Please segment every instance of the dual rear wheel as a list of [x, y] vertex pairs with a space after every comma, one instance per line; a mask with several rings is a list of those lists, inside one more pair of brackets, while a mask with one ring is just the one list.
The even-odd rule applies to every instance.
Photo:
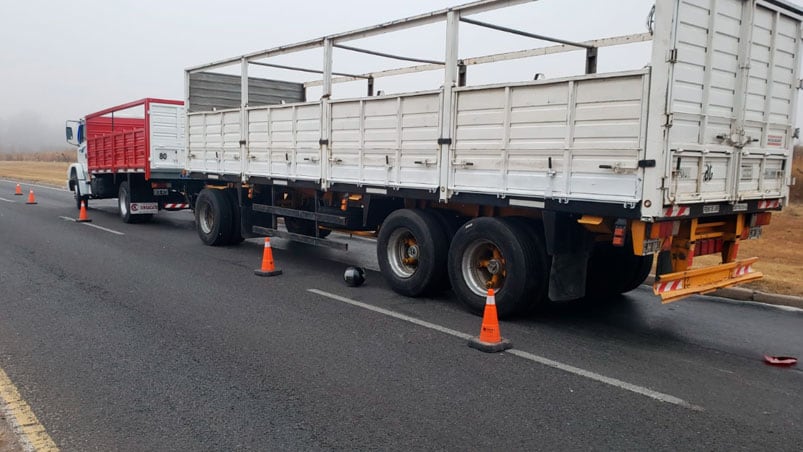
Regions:
[[403, 209], [392, 213], [384, 222], [379, 234], [377, 250], [380, 269], [391, 287], [398, 293], [409, 296], [420, 296], [451, 286], [458, 298], [471, 312], [482, 313], [489, 287], [494, 289], [498, 314], [502, 319], [520, 313], [546, 301], [546, 295], [549, 267], [541, 236], [535, 224], [524, 218], [475, 218], [456, 228], [457, 223], [449, 213], [431, 210]]

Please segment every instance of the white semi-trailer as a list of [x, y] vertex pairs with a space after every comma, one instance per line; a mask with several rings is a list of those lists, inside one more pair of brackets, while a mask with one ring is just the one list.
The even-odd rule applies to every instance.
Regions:
[[[495, 288], [499, 315], [522, 313], [551, 299], [611, 298], [640, 286], [656, 262], [655, 292], [665, 302], [762, 277], [752, 266], [755, 259], [738, 259], [739, 240], [753, 239], [787, 201], [795, 130], [802, 11], [788, 2], [773, 0], [657, 0], [646, 33], [574, 42], [489, 23], [480, 13], [526, 3], [520, 0], [482, 0], [452, 8], [230, 58], [185, 70], [187, 156], [185, 193], [194, 205], [198, 234], [208, 246], [235, 243], [252, 234], [283, 237], [321, 245], [346, 247], [326, 237], [332, 229], [376, 232], [378, 264], [392, 289], [412, 297], [450, 287], [469, 310], [481, 312], [488, 287]], [[471, 66], [573, 51], [586, 61], [584, 73], [568, 77], [471, 86]], [[445, 23], [445, 53], [438, 62], [417, 57], [412, 43], [401, 56], [352, 42], [436, 23]], [[466, 27], [479, 27], [555, 43], [551, 46], [465, 58], [458, 39]], [[597, 74], [598, 48], [652, 41], [650, 64], [637, 70]], [[339, 73], [333, 64], [333, 54], [354, 52], [415, 62], [413, 66], [363, 73]], [[373, 92], [379, 78], [437, 70], [442, 75], [431, 89], [395, 94]], [[256, 69], [265, 67], [321, 74], [305, 84], [254, 77]], [[334, 83], [365, 80], [367, 96], [346, 98], [332, 96]], [[315, 49], [323, 55], [318, 68], [287, 65], [284, 56]], [[717, 254], [721, 263], [697, 268], [694, 257]], [[544, 0], [530, 6], [535, 16]], [[276, 227], [282, 217], [287, 230]]]

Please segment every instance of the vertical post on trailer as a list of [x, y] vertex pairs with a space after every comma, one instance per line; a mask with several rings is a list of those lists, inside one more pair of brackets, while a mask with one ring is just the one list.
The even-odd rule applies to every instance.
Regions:
[[371, 98], [374, 94], [374, 80], [373, 76], [369, 76], [367, 80], [367, 96]]
[[185, 108], [184, 141], [186, 148], [186, 160], [183, 167], [189, 171], [190, 167], [190, 161], [191, 155], [189, 147], [190, 140], [189, 139], [190, 129], [189, 124], [190, 102], [190, 72], [185, 69], [184, 80], [184, 104]]
[[594, 47], [586, 48], [586, 68], [585, 70], [586, 74], [595, 74], [597, 71], [597, 66], [598, 48]]
[[146, 98], [143, 103], [144, 115], [144, 136], [147, 159], [145, 162], [145, 180], [148, 181], [150, 180], [151, 165], [153, 160], [153, 149], [151, 149], [151, 143], [150, 136], [151, 132], [150, 125], [150, 99]]
[[240, 127], [240, 170], [241, 182], [246, 183], [246, 166], [249, 160], [247, 143], [248, 133], [248, 113], [247, 109], [249, 101], [249, 87], [248, 64], [248, 59], [244, 57], [241, 60], [241, 84]]
[[332, 71], [333, 43], [331, 39], [327, 38], [324, 41], [323, 55], [324, 53], [322, 90], [321, 101], [321, 123], [320, 128], [321, 132], [320, 145], [320, 184], [322, 190], [327, 190], [329, 185], [329, 174], [331, 163], [331, 146], [329, 142], [330, 136], [330, 107], [329, 100], [332, 94]]
[[446, 50], [444, 72], [444, 82], [442, 94], [441, 123], [440, 137], [438, 141], [440, 148], [439, 201], [444, 202], [448, 199], [448, 187], [451, 159], [450, 152], [451, 148], [453, 91], [458, 81], [458, 41], [459, 13], [455, 11], [448, 11], [446, 25]]

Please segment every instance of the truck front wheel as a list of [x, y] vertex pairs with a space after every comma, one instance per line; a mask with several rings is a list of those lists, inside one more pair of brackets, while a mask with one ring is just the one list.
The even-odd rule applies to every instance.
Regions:
[[403, 295], [416, 297], [435, 289], [440, 279], [445, 277], [446, 260], [448, 251], [448, 244], [445, 233], [437, 219], [430, 212], [413, 209], [400, 209], [387, 216], [380, 229], [377, 245], [377, 256], [379, 265], [383, 275], [393, 290]]
[[80, 209], [82, 201], [83, 202], [84, 202], [87, 208], [89, 207], [89, 196], [87, 195], [81, 195], [80, 190], [77, 184], [76, 183], [75, 188], [74, 196], [76, 203], [76, 209]]
[[198, 195], [195, 206], [195, 215], [196, 229], [201, 240], [204, 244], [212, 246], [220, 246], [228, 244], [231, 240], [233, 223], [231, 207], [226, 194], [223, 190], [213, 189], [206, 188], [202, 190]]

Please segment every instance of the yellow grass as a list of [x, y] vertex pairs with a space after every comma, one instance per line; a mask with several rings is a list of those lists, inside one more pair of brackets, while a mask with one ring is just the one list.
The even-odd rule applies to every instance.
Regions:
[[764, 278], [747, 286], [767, 292], [803, 296], [803, 279], [800, 274], [803, 269], [803, 250], [800, 246], [803, 242], [803, 206], [799, 204], [787, 206], [782, 212], [773, 214], [771, 224], [762, 228], [762, 239], [744, 241], [740, 243], [740, 257], [750, 257], [757, 256], [760, 260], [756, 263], [755, 268], [764, 273]]
[[67, 170], [70, 164], [69, 162], [51, 162], [29, 161], [0, 161], [0, 178], [6, 179], [21, 180], [60, 187], [65, 187], [67, 179]]

